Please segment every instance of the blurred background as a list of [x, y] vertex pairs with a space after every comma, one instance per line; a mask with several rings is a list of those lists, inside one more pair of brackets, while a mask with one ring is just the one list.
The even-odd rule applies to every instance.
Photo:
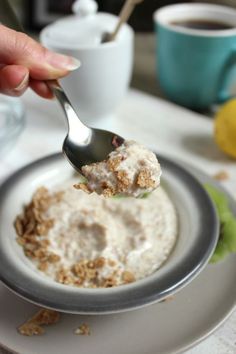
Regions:
[[[198, 2], [218, 4], [230, 6], [236, 9], [236, 0], [181, 0], [147, 0], [137, 6], [130, 18], [129, 23], [134, 29], [136, 33], [135, 42], [135, 56], [133, 76], [131, 86], [156, 96], [164, 97], [159, 87], [156, 79], [155, 58], [155, 46], [153, 30], [153, 14], [156, 9], [169, 4], [175, 4], [183, 2], [190, 3]], [[48, 24], [63, 16], [67, 16], [72, 13], [71, 6], [74, 0], [10, 0], [11, 5], [29, 33], [37, 38], [39, 31]], [[108, 12], [118, 14], [125, 0], [96, 0], [99, 7], [99, 11]]]
[[[74, 0], [10, 0], [10, 2], [21, 19], [24, 23], [26, 28], [32, 31], [37, 31], [46, 25], [60, 17], [71, 13], [71, 6]], [[129, 23], [137, 32], [149, 32], [153, 30], [152, 14], [156, 9], [169, 4], [175, 4], [183, 2], [188, 3], [200, 2], [205, 3], [222, 4], [236, 8], [236, 1], [234, 0], [193, 0], [188, 1], [170, 0], [147, 0], [138, 6], [130, 18]], [[122, 0], [96, 0], [99, 6], [99, 11], [108, 12], [118, 14], [124, 1]]]

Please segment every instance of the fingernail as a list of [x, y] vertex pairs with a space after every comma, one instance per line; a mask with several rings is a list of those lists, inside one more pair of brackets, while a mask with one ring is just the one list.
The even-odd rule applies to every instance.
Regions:
[[54, 67], [58, 69], [61, 69], [71, 71], [75, 70], [80, 67], [81, 64], [79, 60], [73, 57], [71, 57], [59, 54], [58, 55], [57, 53], [52, 55], [49, 61], [49, 64]]
[[28, 85], [29, 77], [29, 73], [27, 73], [24, 77], [22, 81], [20, 82], [18, 86], [14, 88], [14, 91], [18, 91], [17, 92], [22, 90]]

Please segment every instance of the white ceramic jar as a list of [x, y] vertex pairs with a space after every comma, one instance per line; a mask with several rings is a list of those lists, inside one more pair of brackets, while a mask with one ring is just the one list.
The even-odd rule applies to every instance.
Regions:
[[107, 122], [107, 118], [113, 115], [117, 106], [121, 101], [128, 89], [131, 77], [133, 65], [133, 41], [134, 35], [133, 31], [128, 24], [123, 25], [117, 37], [114, 41], [106, 43], [101, 43], [101, 39], [104, 33], [113, 31], [117, 22], [118, 18], [113, 15], [105, 13], [96, 13], [96, 3], [91, 0], [79, 0], [74, 4], [73, 9], [76, 10], [77, 14], [61, 19], [46, 27], [41, 31], [40, 38], [43, 45], [52, 50], [75, 57], [81, 61], [81, 67], [60, 81], [67, 94], [82, 120], [88, 124], [105, 128], [101, 122]]

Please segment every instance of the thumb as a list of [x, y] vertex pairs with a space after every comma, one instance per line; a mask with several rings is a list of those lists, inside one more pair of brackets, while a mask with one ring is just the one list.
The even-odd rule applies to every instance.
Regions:
[[56, 79], [65, 76], [69, 71], [77, 69], [80, 65], [79, 61], [75, 58], [55, 53], [43, 47], [37, 42], [25, 34], [20, 32], [15, 31], [0, 24], [0, 63], [7, 65], [12, 65], [12, 64], [25, 66], [29, 71], [30, 77], [37, 80], [43, 80]]

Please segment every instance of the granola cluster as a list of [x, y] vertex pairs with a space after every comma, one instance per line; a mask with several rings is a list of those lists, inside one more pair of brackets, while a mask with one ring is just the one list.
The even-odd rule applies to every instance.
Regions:
[[38, 261], [38, 268], [43, 271], [47, 270], [49, 264], [56, 263], [60, 260], [60, 256], [48, 250], [50, 243], [47, 237], [48, 232], [54, 226], [54, 220], [46, 217], [45, 213], [52, 204], [59, 202], [62, 195], [61, 193], [57, 193], [50, 195], [47, 189], [41, 186], [34, 194], [31, 202], [25, 206], [22, 214], [17, 217], [14, 224], [17, 235], [17, 241], [23, 248], [25, 255], [30, 259]]
[[151, 176], [151, 172], [149, 170], [145, 169], [141, 169], [137, 177], [137, 185], [141, 187], [142, 188], [154, 188], [155, 186], [155, 182], [152, 178]]
[[[60, 313], [54, 310], [46, 309], [40, 309], [39, 311], [24, 323], [17, 328], [19, 334], [26, 336], [41, 335], [45, 333], [45, 326], [51, 325], [55, 324], [59, 322], [61, 316]], [[91, 334], [89, 325], [87, 323], [83, 323], [77, 327], [74, 331], [74, 334], [79, 335], [84, 335], [86, 336]]]
[[[82, 260], [74, 264], [72, 267], [68, 268], [62, 267], [57, 273], [57, 277], [56, 279], [59, 283], [72, 285], [81, 287], [86, 286], [93, 288], [97, 288], [104, 287], [104, 288], [113, 287], [119, 285], [120, 283], [127, 284], [135, 281], [135, 277], [132, 273], [128, 271], [124, 271], [120, 273], [116, 267], [116, 263], [114, 260], [106, 259], [104, 257], [100, 257], [93, 260]], [[109, 274], [105, 276], [102, 275], [102, 269], [104, 266], [108, 266], [114, 269]]]
[[44, 326], [54, 324], [58, 322], [60, 318], [60, 314], [56, 311], [47, 309], [41, 309], [31, 318], [25, 322], [25, 323], [18, 327], [18, 332], [22, 335], [28, 336], [39, 335], [44, 334], [45, 330]]
[[80, 335], [89, 335], [91, 334], [89, 325], [86, 323], [82, 323], [74, 332], [75, 334]]
[[107, 160], [84, 166], [82, 168], [83, 175], [87, 178], [87, 182], [73, 185], [76, 189], [80, 189], [88, 193], [96, 192], [97, 193], [109, 197], [119, 194], [137, 197], [147, 192], [154, 190], [159, 185], [161, 172], [160, 167], [155, 155], [143, 147], [143, 146], [132, 141], [126, 141], [124, 144], [108, 155]]

